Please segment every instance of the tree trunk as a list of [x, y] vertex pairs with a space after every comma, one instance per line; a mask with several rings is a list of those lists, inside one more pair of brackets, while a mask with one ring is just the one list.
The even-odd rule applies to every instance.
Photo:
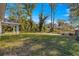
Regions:
[[6, 3], [0, 3], [0, 35], [2, 32], [2, 26], [1, 22], [4, 18], [5, 15]]
[[79, 41], [79, 27], [76, 31], [75, 29], [75, 32], [76, 40]]
[[32, 20], [32, 14], [30, 17], [30, 31], [32, 31], [32, 25], [33, 27]]
[[0, 34], [2, 34], [2, 25], [0, 20]]
[[43, 12], [44, 4], [41, 5], [42, 8], [41, 13], [41, 17], [39, 25], [39, 32], [43, 31], [42, 30], [43, 24]]
[[52, 32], [53, 28], [53, 24], [52, 21], [53, 23], [52, 16], [52, 5], [51, 7], [51, 25], [50, 32]]
[[54, 27], [55, 15], [55, 11], [53, 11], [53, 26], [52, 31], [54, 31]]

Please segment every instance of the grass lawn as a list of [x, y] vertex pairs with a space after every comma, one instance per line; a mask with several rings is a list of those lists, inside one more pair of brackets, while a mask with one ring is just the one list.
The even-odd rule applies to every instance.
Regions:
[[20, 56], [18, 55], [22, 56], [26, 55], [29, 56], [27, 55], [32, 56], [72, 56], [75, 55], [73, 56], [78, 55], [79, 57], [79, 42], [76, 41], [74, 36], [69, 36], [55, 35], [48, 35], [42, 34], [44, 35], [38, 34], [26, 34], [12, 35], [6, 35], [8, 34], [1, 36], [0, 39], [0, 55], [16, 55]]

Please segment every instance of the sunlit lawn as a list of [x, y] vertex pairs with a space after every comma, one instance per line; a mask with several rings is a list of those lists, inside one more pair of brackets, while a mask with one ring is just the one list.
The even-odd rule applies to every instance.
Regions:
[[55, 55], [61, 56], [59, 55], [64, 56], [65, 56], [68, 55], [66, 56], [73, 55], [79, 55], [79, 42], [76, 41], [74, 36], [65, 36], [59, 35], [61, 36], [57, 35], [44, 35], [38, 34], [40, 35], [36, 34], [20, 34], [18, 35], [3, 35], [0, 39], [0, 55], [28, 55], [32, 56], [36, 55], [41, 56], [47, 55], [48, 56], [57, 56]]

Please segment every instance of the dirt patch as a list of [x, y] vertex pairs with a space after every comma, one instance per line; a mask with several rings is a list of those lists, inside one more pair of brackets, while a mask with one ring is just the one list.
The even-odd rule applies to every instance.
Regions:
[[0, 48], [5, 48], [10, 47], [14, 47], [18, 46], [18, 47], [23, 45], [23, 41], [15, 41], [11, 42], [0, 42]]
[[44, 48], [45, 47], [41, 44], [36, 44], [34, 45], [29, 49], [35, 51], [39, 49]]

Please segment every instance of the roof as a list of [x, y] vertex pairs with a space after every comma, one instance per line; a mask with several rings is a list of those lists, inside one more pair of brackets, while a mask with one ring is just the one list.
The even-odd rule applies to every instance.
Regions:
[[19, 23], [12, 21], [8, 19], [4, 18], [5, 19], [1, 21], [2, 25], [19, 25]]
[[19, 25], [19, 23], [9, 22], [1, 22], [4, 26], [5, 24], [8, 25]]

